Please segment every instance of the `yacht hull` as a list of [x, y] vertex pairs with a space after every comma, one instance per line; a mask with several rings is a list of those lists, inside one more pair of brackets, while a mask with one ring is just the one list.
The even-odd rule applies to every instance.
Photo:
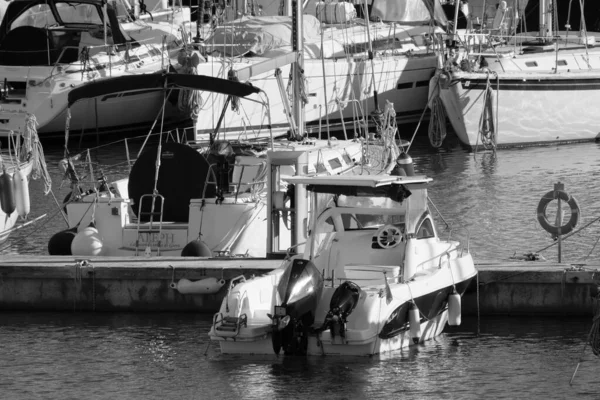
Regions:
[[[497, 82], [491, 75], [489, 81], [486, 73], [462, 73], [453, 73], [449, 88], [440, 90], [440, 97], [444, 105], [453, 128], [461, 142], [470, 147], [481, 147], [483, 143], [480, 131], [481, 120], [486, 107], [491, 111], [490, 118], [492, 124], [496, 124], [496, 146], [501, 147], [514, 147], [598, 140], [600, 129], [600, 123], [594, 114], [590, 112], [589, 105], [600, 101], [600, 74], [523, 74], [512, 73], [500, 74]], [[491, 87], [491, 95], [486, 103], [485, 92]]]
[[[327, 59], [323, 62], [317, 59], [304, 60], [304, 72], [306, 79], [306, 93], [305, 118], [308, 130], [314, 133], [328, 129], [335, 131], [342, 131], [342, 121], [349, 130], [359, 118], [369, 118], [369, 113], [375, 110], [374, 91], [377, 91], [378, 106], [382, 111], [387, 101], [394, 103], [397, 122], [401, 124], [419, 121], [426, 107], [428, 96], [428, 84], [435, 71], [437, 58], [433, 54], [409, 56], [405, 55], [376, 57], [372, 64], [367, 58]], [[265, 137], [269, 134], [267, 127], [269, 123], [262, 104], [251, 102], [247, 102], [236, 112], [228, 112], [219, 129], [227, 139]], [[284, 135], [290, 130], [276, 77], [272, 71], [253, 77], [250, 81], [253, 85], [262, 89], [267, 95], [271, 112], [271, 125], [275, 135]], [[202, 94], [203, 118], [196, 124], [198, 140], [206, 139], [217, 125], [226, 97], [221, 94]], [[208, 63], [198, 66], [199, 74], [210, 75], [215, 74], [215, 64]], [[281, 68], [284, 86], [287, 86], [290, 65]], [[251, 64], [246, 62], [234, 64], [233, 69], [246, 68]], [[226, 76], [227, 71], [218, 68], [217, 76]]]

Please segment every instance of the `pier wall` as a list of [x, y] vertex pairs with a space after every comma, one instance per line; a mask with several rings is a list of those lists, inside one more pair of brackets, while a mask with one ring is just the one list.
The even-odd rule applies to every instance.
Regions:
[[[77, 260], [73, 257], [16, 257], [0, 259], [0, 311], [55, 311], [200, 312], [213, 313], [217, 311], [228, 289], [230, 280], [243, 275], [247, 278], [265, 273], [279, 266], [282, 260], [245, 259], [225, 260], [166, 258], [107, 258]], [[462, 301], [464, 315], [592, 315], [592, 295], [596, 294], [600, 279], [596, 266], [587, 266], [541, 262], [506, 262], [478, 263], [479, 275], [477, 281], [473, 281]], [[181, 279], [198, 280], [209, 277], [223, 278], [226, 282], [215, 294], [183, 294], [170, 286]]]

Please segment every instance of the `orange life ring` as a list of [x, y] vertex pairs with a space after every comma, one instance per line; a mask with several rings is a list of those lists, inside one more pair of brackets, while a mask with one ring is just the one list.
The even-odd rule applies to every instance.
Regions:
[[546, 208], [551, 201], [558, 199], [565, 202], [569, 205], [571, 212], [571, 216], [568, 222], [564, 225], [560, 226], [560, 234], [567, 234], [571, 232], [578, 223], [580, 214], [579, 206], [575, 198], [571, 196], [566, 192], [562, 190], [553, 190], [546, 193], [539, 202], [537, 210], [537, 217], [538, 221], [544, 230], [554, 235], [558, 235], [559, 227], [551, 224], [546, 215]]

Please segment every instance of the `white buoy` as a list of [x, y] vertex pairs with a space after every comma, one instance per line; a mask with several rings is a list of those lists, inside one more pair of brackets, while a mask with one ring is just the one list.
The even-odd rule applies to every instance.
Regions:
[[95, 227], [88, 226], [77, 233], [71, 244], [71, 251], [73, 255], [84, 256], [95, 256], [101, 253], [103, 246], [103, 241], [98, 231]]
[[409, 326], [410, 334], [412, 339], [415, 344], [419, 342], [421, 335], [420, 313], [418, 308], [413, 301], [409, 309]]
[[15, 172], [13, 177], [13, 181], [15, 197], [16, 207], [17, 212], [20, 217], [25, 218], [29, 214], [30, 210], [30, 198], [27, 175], [21, 170]]
[[461, 298], [459, 294], [455, 291], [449, 295], [448, 300], [448, 325], [453, 326], [459, 326], [461, 323]]
[[191, 281], [187, 279], [183, 278], [176, 283], [175, 282], [171, 283], [170, 287], [177, 290], [183, 294], [213, 294], [218, 292], [225, 283], [224, 279], [220, 279], [213, 277], [210, 277], [196, 281]]

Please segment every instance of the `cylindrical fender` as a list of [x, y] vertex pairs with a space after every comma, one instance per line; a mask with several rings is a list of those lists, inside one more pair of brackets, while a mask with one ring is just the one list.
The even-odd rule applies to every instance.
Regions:
[[2, 210], [6, 215], [10, 215], [14, 212], [16, 207], [15, 202], [14, 190], [13, 183], [13, 179], [11, 175], [5, 171], [0, 177], [0, 206]]
[[16, 209], [19, 216], [25, 218], [29, 214], [30, 210], [30, 198], [28, 182], [28, 177], [21, 169], [15, 172], [13, 179], [14, 191], [15, 197]]
[[177, 290], [183, 294], [213, 294], [218, 292], [225, 283], [226, 280], [213, 277], [209, 277], [196, 281], [191, 281], [187, 279], [183, 278], [176, 283], [175, 282], [171, 283], [170, 287]]

